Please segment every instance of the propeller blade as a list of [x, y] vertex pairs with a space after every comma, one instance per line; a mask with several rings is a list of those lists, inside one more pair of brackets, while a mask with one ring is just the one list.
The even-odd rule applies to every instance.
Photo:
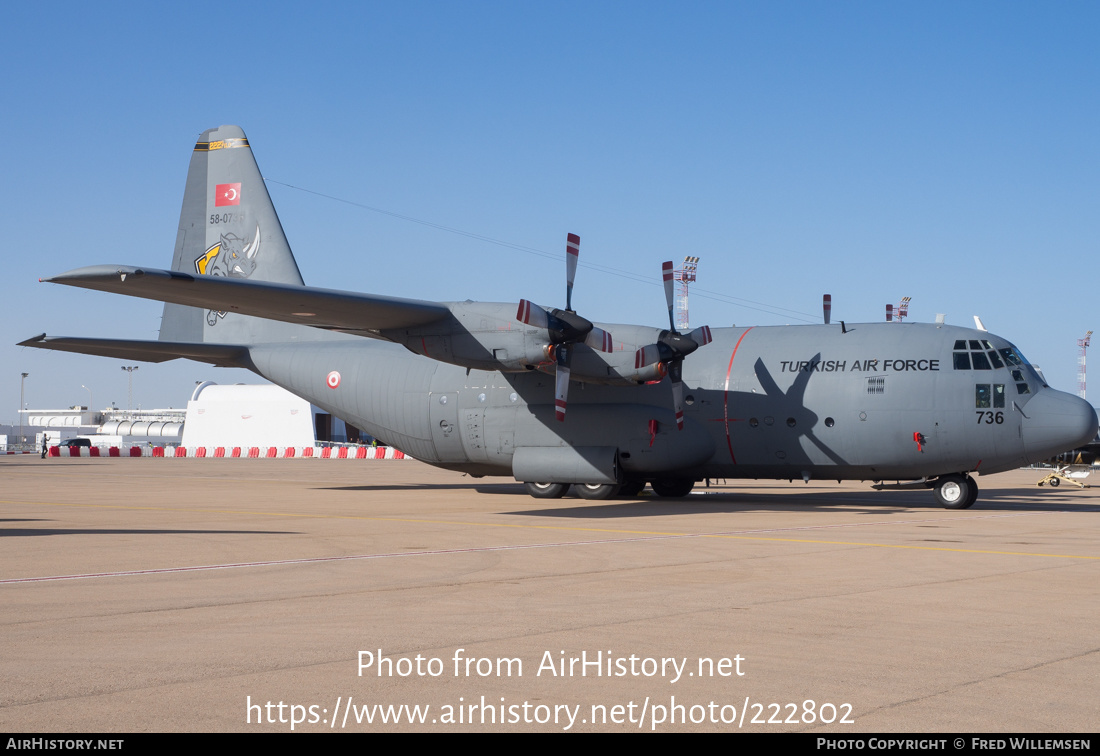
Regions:
[[662, 270], [663, 282], [671, 330], [675, 331], [675, 325], [673, 317], [674, 295], [673, 268], [673, 261], [667, 261], [662, 264]]
[[678, 359], [669, 364], [669, 375], [672, 385], [674, 411], [678, 430], [683, 430], [683, 394], [682, 371], [682, 360]]
[[608, 353], [613, 351], [612, 337], [610, 333], [598, 328], [593, 327], [584, 340], [584, 343], [590, 347], [597, 350]]
[[651, 344], [638, 349], [635, 356], [635, 369], [640, 369], [657, 362], [661, 359], [659, 347], [657, 344]]
[[549, 316], [547, 311], [540, 306], [527, 300], [520, 300], [516, 318], [523, 323], [534, 326], [538, 328], [547, 328], [549, 324]]
[[565, 417], [570, 376], [570, 350], [568, 345], [562, 344], [556, 348], [556, 359], [557, 363], [555, 377], [555, 413], [557, 421], [564, 422]]
[[825, 294], [823, 297], [823, 304], [824, 324], [829, 325], [831, 320], [831, 295]]
[[566, 273], [567, 292], [566, 309], [572, 311], [571, 298], [579, 255], [579, 236], [570, 232], [567, 236]]
[[688, 334], [688, 337], [700, 346], [704, 346], [708, 344], [713, 340], [709, 326], [702, 326], [695, 329]]

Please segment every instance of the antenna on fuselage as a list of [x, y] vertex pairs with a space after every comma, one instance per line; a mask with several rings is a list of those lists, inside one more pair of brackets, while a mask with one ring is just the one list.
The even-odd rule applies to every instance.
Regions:
[[830, 294], [823, 294], [823, 310], [824, 324], [829, 326], [831, 319], [832, 298]]

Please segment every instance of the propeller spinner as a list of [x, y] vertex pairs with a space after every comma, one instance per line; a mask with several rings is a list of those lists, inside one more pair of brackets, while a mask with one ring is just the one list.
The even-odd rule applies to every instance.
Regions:
[[613, 347], [611, 334], [596, 327], [588, 320], [576, 314], [571, 305], [571, 299], [579, 255], [579, 236], [571, 233], [567, 235], [566, 274], [566, 309], [547, 309], [527, 300], [520, 300], [516, 319], [528, 325], [546, 330], [549, 342], [546, 352], [548, 357], [555, 361], [555, 416], [560, 421], [564, 421], [565, 417], [570, 376], [570, 365], [574, 344], [581, 343], [602, 352], [611, 352]]
[[709, 326], [698, 327], [687, 334], [681, 334], [676, 330], [673, 314], [673, 263], [668, 261], [662, 264], [662, 273], [670, 325], [670, 330], [660, 332], [657, 342], [638, 349], [635, 356], [635, 368], [639, 369], [658, 362], [665, 368], [672, 384], [674, 409], [678, 429], [683, 430], [683, 400], [682, 367], [683, 359], [699, 347], [710, 343], [712, 338]]

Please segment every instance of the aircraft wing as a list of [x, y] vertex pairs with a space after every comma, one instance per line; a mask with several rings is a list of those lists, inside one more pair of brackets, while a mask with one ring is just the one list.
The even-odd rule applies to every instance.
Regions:
[[232, 312], [325, 329], [372, 336], [379, 330], [421, 326], [450, 316], [449, 307], [439, 303], [301, 286], [119, 265], [100, 265], [81, 268], [42, 280], [49, 282], [226, 312]]
[[19, 343], [19, 346], [31, 347], [132, 360], [158, 363], [179, 358], [186, 358], [220, 367], [247, 367], [247, 348], [243, 346], [206, 343], [193, 343], [66, 337], [48, 337], [44, 333]]

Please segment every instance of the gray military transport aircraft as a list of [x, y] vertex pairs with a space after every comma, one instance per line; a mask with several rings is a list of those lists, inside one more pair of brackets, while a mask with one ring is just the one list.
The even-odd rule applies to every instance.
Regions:
[[[125, 264], [82, 267], [45, 281], [166, 302], [158, 341], [36, 336], [21, 345], [150, 362], [186, 358], [213, 365], [245, 367], [426, 463], [471, 474], [513, 476], [536, 498], [561, 497], [570, 486], [589, 499], [638, 495], [647, 483], [659, 496], [682, 497], [704, 478], [737, 478], [869, 480], [881, 487], [928, 487], [947, 508], [967, 508], [977, 500], [974, 476], [1009, 470], [1087, 444], [1097, 433], [1097, 414], [1085, 400], [1050, 388], [1014, 345], [992, 333], [941, 324], [872, 323], [733, 328], [700, 328], [686, 334], [644, 326], [592, 323], [572, 311], [571, 294], [580, 240], [568, 237], [565, 309], [546, 308], [525, 300], [507, 303], [417, 301], [305, 286], [244, 133], [234, 125], [204, 131], [192, 154], [171, 271]], [[671, 262], [663, 270], [671, 313]]]

